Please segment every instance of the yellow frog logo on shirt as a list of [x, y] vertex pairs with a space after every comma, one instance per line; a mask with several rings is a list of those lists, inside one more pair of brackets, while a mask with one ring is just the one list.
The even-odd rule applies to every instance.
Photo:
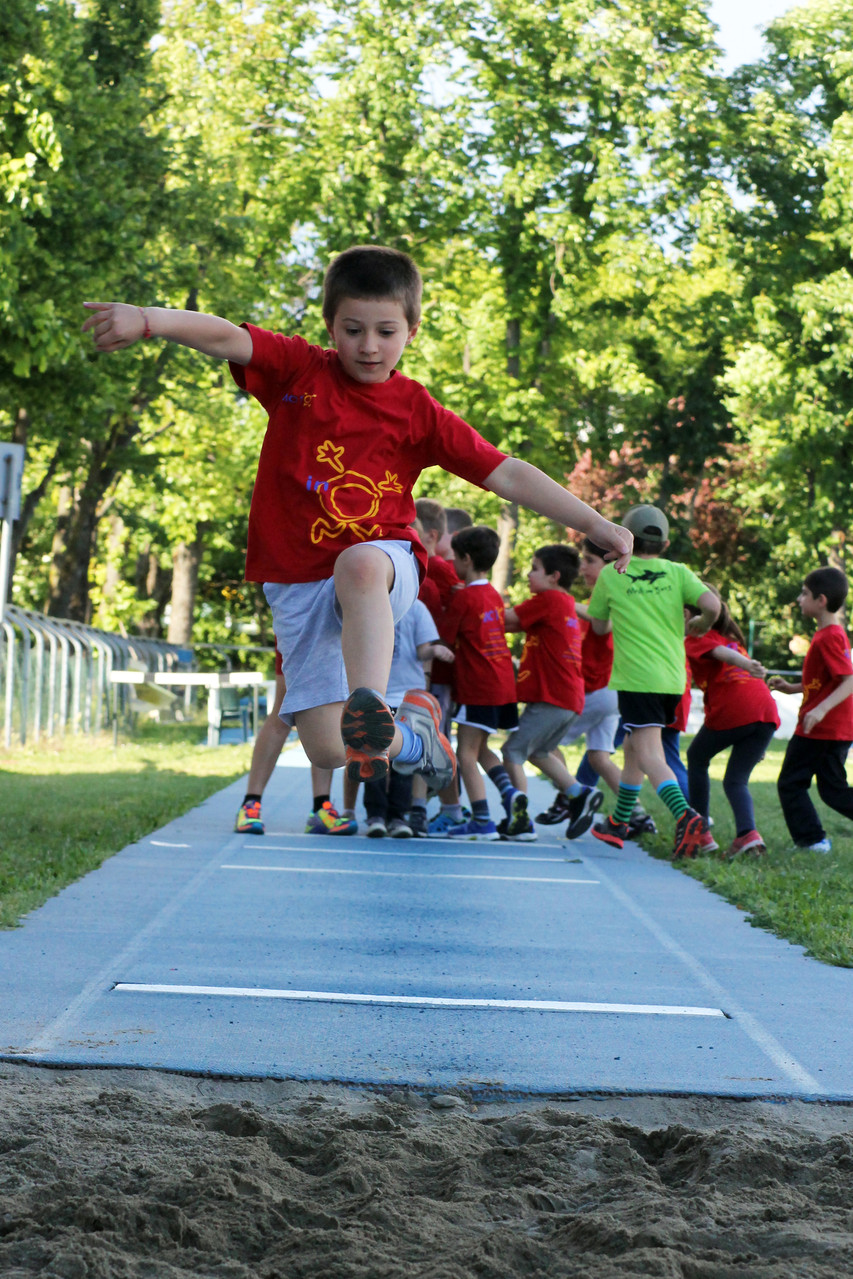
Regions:
[[401, 494], [404, 490], [396, 475], [386, 470], [384, 480], [378, 481], [344, 466], [344, 448], [327, 440], [317, 449], [317, 461], [328, 465], [334, 473], [331, 479], [319, 481], [309, 476], [309, 486], [317, 495], [324, 512], [311, 527], [311, 540], [316, 545], [326, 538], [334, 540], [350, 531], [361, 540], [369, 540], [381, 533], [381, 524], [370, 523], [377, 514], [382, 497], [387, 493]]

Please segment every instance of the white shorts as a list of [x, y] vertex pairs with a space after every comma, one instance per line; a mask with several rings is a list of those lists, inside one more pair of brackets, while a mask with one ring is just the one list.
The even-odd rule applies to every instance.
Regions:
[[[286, 692], [280, 715], [286, 723], [292, 724], [294, 713], [320, 706], [345, 701], [349, 694], [341, 644], [342, 615], [335, 591], [334, 577], [307, 583], [265, 583], [263, 590], [272, 613], [276, 644], [281, 654]], [[398, 622], [411, 607], [417, 597], [419, 586], [418, 565], [410, 541], [377, 541], [362, 544], [377, 546], [390, 557], [394, 566], [394, 580], [389, 596], [394, 623]]]
[[583, 710], [571, 725], [562, 739], [562, 745], [569, 745], [582, 736], [586, 738], [586, 750], [603, 751], [611, 754], [615, 751], [614, 741], [620, 720], [617, 691], [607, 688], [602, 688], [586, 695]]

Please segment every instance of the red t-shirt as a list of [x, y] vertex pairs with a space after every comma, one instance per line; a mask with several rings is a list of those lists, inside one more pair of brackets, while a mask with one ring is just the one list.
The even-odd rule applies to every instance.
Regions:
[[515, 674], [505, 635], [504, 622], [504, 604], [498, 592], [487, 581], [477, 581], [454, 593], [441, 621], [439, 629], [442, 640], [454, 650], [453, 681], [455, 699], [461, 704], [499, 706], [516, 701]]
[[[462, 586], [453, 563], [438, 555], [433, 555], [428, 558], [426, 576], [422, 584], [422, 591], [426, 588], [428, 598], [421, 596], [430, 608], [434, 619], [438, 622], [449, 603], [456, 587]], [[453, 685], [454, 680], [453, 665], [435, 658], [431, 664], [430, 684]], [[437, 601], [437, 607], [434, 612], [429, 601]]]
[[612, 672], [613, 658], [613, 641], [612, 632], [602, 635], [597, 635], [588, 620], [581, 618], [580, 623], [582, 640], [581, 645], [581, 663], [584, 681], [585, 694], [591, 693], [608, 686]]
[[803, 716], [833, 692], [842, 680], [853, 673], [850, 642], [842, 626], [832, 625], [818, 630], [813, 638], [805, 658], [802, 675], [803, 695], [795, 735], [824, 740], [853, 741], [853, 696], [849, 697], [828, 712], [824, 719], [807, 735], [802, 728]]
[[732, 650], [746, 656], [746, 651], [739, 643], [712, 628], [702, 636], [685, 636], [685, 646], [693, 681], [704, 693], [704, 723], [710, 730], [723, 731], [754, 723], [773, 723], [779, 728], [780, 720], [775, 701], [769, 689], [762, 679], [737, 666], [718, 660], [710, 655], [718, 647]]
[[667, 727], [681, 733], [686, 730], [692, 701], [691, 692], [691, 672], [689, 663], [686, 663], [686, 681], [685, 690], [680, 698], [672, 721]]
[[515, 606], [515, 612], [519, 623], [526, 636], [517, 678], [517, 699], [529, 703], [547, 703], [576, 712], [583, 711], [584, 685], [581, 669], [581, 633], [573, 597], [562, 590], [545, 590]]
[[506, 457], [461, 419], [439, 405], [419, 383], [395, 371], [385, 383], [360, 384], [343, 372], [336, 352], [246, 324], [254, 345], [249, 365], [229, 365], [236, 384], [256, 398], [270, 414], [250, 509], [246, 580], [278, 582], [308, 582], [331, 577], [338, 554], [347, 547], [373, 539], [412, 541], [423, 571], [427, 557], [410, 525], [416, 514], [411, 490], [421, 470], [435, 464], [479, 486]]

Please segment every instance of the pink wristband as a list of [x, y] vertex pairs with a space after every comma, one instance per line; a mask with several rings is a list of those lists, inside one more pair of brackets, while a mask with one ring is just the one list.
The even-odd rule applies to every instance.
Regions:
[[143, 339], [148, 339], [152, 337], [152, 333], [146, 311], [143, 307], [138, 307], [139, 310], [143, 318], [144, 326]]

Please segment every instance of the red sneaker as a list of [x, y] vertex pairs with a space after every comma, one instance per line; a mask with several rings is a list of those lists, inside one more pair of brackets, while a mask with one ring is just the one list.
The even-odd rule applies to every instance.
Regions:
[[704, 818], [693, 809], [687, 807], [677, 822], [675, 839], [672, 860], [677, 860], [681, 858], [694, 858], [701, 847], [703, 836], [708, 833], [708, 827]]
[[752, 830], [735, 838], [726, 853], [727, 857], [735, 856], [748, 851], [757, 856], [763, 855], [766, 851], [766, 846], [761, 835], [756, 830]]

